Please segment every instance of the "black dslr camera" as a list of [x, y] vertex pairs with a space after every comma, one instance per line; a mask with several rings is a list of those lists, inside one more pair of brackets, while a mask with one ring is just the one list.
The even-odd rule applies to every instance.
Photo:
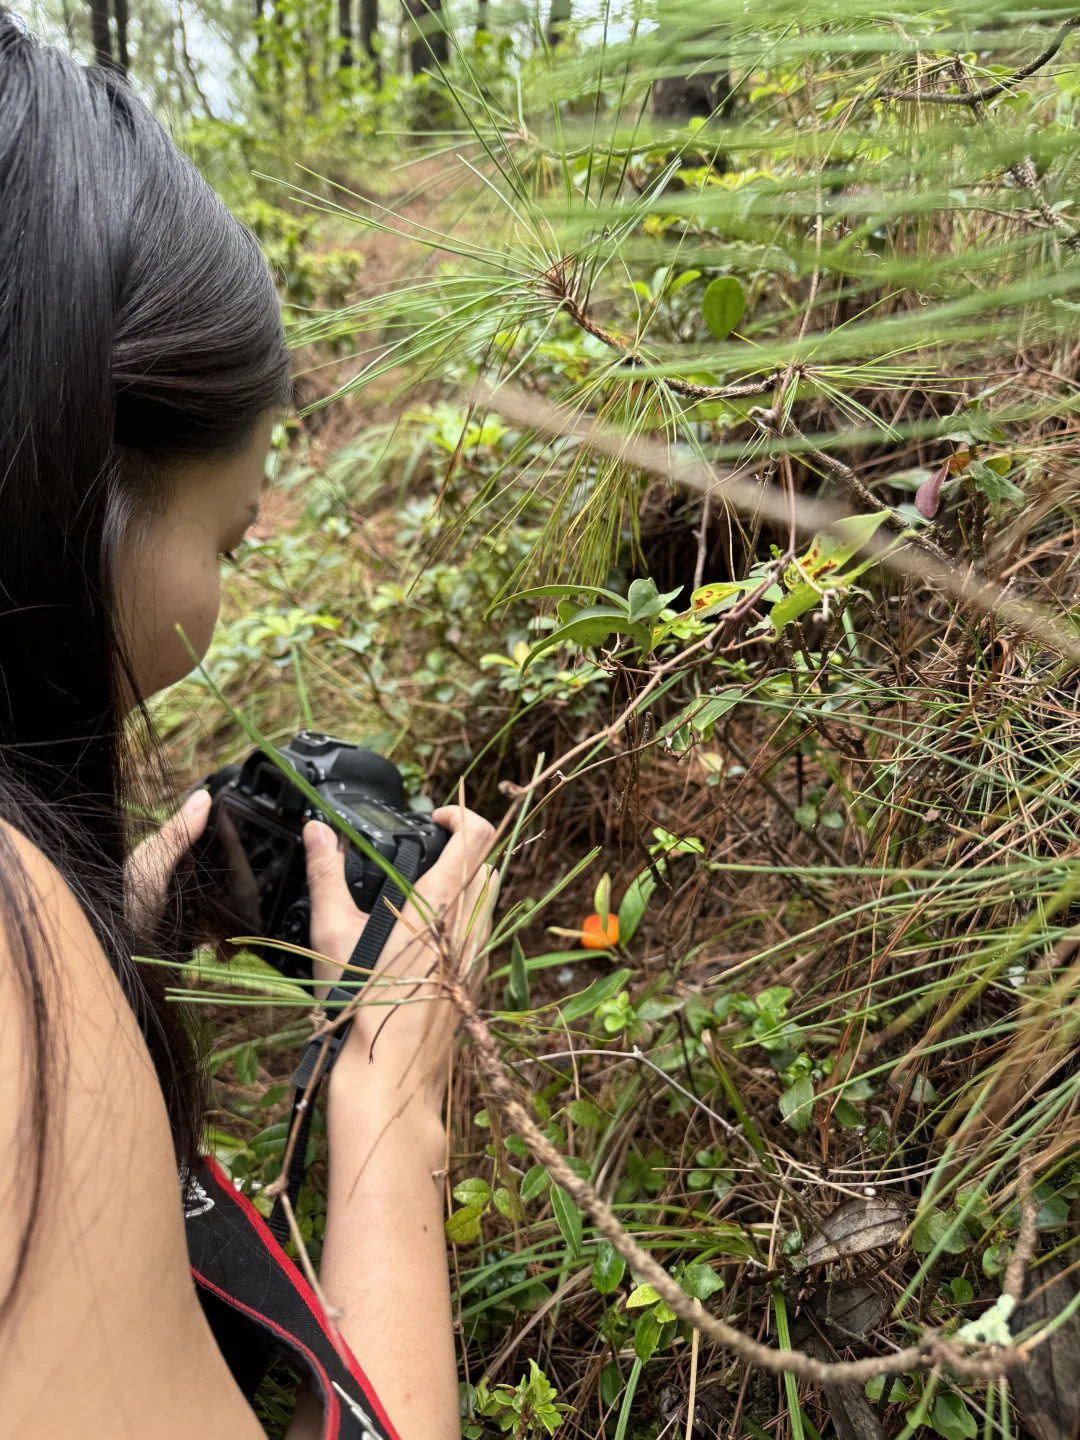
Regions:
[[[310, 902], [301, 829], [308, 818], [330, 822], [336, 813], [392, 864], [402, 838], [420, 842], [419, 876], [435, 863], [450, 833], [423, 815], [406, 811], [403, 780], [395, 765], [380, 755], [319, 732], [302, 731], [279, 752], [321, 796], [317, 807], [262, 750], [255, 750], [241, 765], [226, 766], [203, 781], [214, 798], [206, 830], [193, 852], [196, 885], [205, 928], [226, 936], [256, 936], [306, 947], [310, 945]], [[346, 854], [345, 877], [358, 908], [369, 913], [386, 875], [374, 860], [350, 846]], [[309, 959], [272, 946], [258, 947], [266, 959], [288, 977], [311, 977]]]

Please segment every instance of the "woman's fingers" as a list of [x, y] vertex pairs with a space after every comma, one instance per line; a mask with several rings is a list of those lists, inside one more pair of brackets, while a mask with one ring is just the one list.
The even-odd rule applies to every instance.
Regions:
[[[303, 828], [308, 885], [311, 899], [311, 946], [319, 953], [342, 963], [347, 963], [366, 924], [366, 917], [356, 906], [345, 879], [345, 855], [332, 828], [322, 822], [311, 820]], [[333, 973], [340, 974], [335, 966]]]
[[431, 819], [451, 832], [451, 837], [433, 870], [455, 876], [460, 884], [468, 884], [489, 851], [495, 834], [494, 825], [466, 807], [456, 806], [444, 806], [433, 812]]
[[154, 834], [135, 847], [127, 861], [126, 874], [129, 906], [133, 920], [140, 929], [151, 924], [161, 915], [169, 879], [179, 861], [202, 835], [205, 830], [212, 802], [208, 791], [200, 789], [193, 792], [175, 814]]

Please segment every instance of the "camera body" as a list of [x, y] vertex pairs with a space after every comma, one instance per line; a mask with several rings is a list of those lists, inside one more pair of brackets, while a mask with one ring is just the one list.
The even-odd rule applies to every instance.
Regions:
[[[279, 752], [318, 793], [321, 802], [316, 806], [262, 750], [256, 750], [240, 765], [225, 766], [202, 782], [214, 798], [207, 827], [193, 854], [197, 885], [203, 910], [213, 915], [215, 928], [232, 936], [255, 936], [305, 947], [310, 945], [310, 908], [302, 830], [309, 818], [332, 824], [336, 814], [392, 864], [402, 838], [420, 843], [419, 877], [435, 863], [450, 833], [424, 815], [406, 811], [403, 780], [393, 763], [373, 752], [320, 732], [301, 731]], [[346, 880], [358, 909], [370, 913], [386, 875], [374, 860], [350, 845], [346, 853]], [[311, 977], [310, 959], [272, 946], [259, 946], [262, 956], [289, 977]]]

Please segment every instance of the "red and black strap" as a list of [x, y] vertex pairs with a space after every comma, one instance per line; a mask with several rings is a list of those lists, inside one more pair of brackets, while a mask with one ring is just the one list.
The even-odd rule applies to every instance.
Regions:
[[190, 1263], [207, 1318], [236, 1381], [250, 1400], [273, 1358], [280, 1358], [310, 1384], [324, 1406], [323, 1440], [398, 1440], [397, 1432], [351, 1351], [330, 1323], [308, 1283], [271, 1234], [263, 1219], [212, 1159], [206, 1159], [186, 1180], [184, 1202]]

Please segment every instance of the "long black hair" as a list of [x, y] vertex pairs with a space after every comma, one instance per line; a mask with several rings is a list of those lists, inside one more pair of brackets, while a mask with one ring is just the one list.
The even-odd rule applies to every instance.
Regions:
[[[287, 360], [276, 288], [252, 235], [236, 221], [125, 83], [112, 71], [86, 66], [39, 42], [0, 7], [0, 816], [28, 836], [60, 870], [91, 922], [143, 1031], [164, 1093], [179, 1160], [193, 1155], [201, 1126], [203, 1095], [190, 1035], [149, 967], [136, 966], [124, 899], [126, 720], [134, 687], [115, 606], [111, 557], [126, 525], [167, 498], [171, 465], [184, 457], [223, 455], [245, 444], [260, 416], [287, 399]], [[35, 1150], [33, 1212], [41, 1189], [49, 1103], [50, 1030], [33, 898], [11, 843], [0, 834], [0, 909], [28, 1011], [34, 1081], [28, 1121]]]

